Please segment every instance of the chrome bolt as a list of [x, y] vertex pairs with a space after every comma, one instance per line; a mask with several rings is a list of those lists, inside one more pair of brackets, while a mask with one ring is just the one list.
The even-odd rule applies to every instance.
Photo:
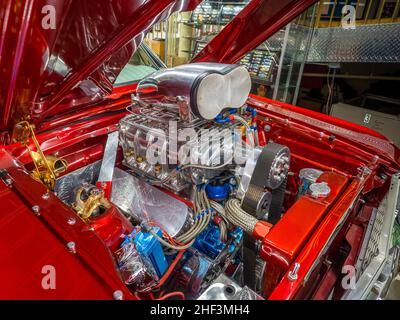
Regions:
[[292, 271], [289, 272], [288, 277], [289, 281], [293, 281], [292, 282], [297, 280], [298, 278], [298, 271], [300, 267], [300, 263], [295, 263], [295, 265]]
[[76, 223], [76, 219], [74, 217], [70, 217], [67, 222], [68, 222], [69, 225], [74, 225]]
[[70, 252], [75, 253], [76, 253], [76, 247], [75, 242], [68, 242], [67, 244], [67, 248], [68, 248]]
[[269, 125], [265, 125], [264, 127], [264, 131], [267, 132], [269, 132], [271, 130], [271, 126]]
[[32, 205], [32, 210], [35, 214], [40, 215], [40, 207], [38, 205], [34, 205], [33, 207]]
[[42, 199], [47, 200], [50, 198], [50, 194], [47, 192], [42, 195]]
[[12, 179], [8, 178], [4, 180], [6, 181], [5, 182], [7, 186], [11, 186], [13, 182]]
[[116, 300], [123, 300], [123, 292], [121, 290], [117, 290], [113, 292], [113, 298]]

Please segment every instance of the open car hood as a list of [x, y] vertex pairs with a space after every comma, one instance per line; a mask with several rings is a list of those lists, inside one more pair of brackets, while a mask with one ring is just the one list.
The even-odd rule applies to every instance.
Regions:
[[[107, 1], [89, 0], [82, 1], [72, 0], [29, 0], [23, 1], [5, 0], [0, 2], [0, 137], [2, 145], [9, 143], [12, 130], [16, 122], [28, 117], [36, 124], [62, 117], [69, 112], [77, 112], [81, 109], [101, 100], [112, 92], [114, 81], [144, 38], [149, 28], [157, 22], [168, 17], [172, 12], [192, 10], [202, 1], [198, 0], [111, 0]], [[316, 0], [283, 0], [279, 1], [265, 0], [252, 0], [240, 14], [196, 57], [193, 61], [215, 61], [233, 63], [246, 53], [278, 30], [312, 4]]]
[[319, 0], [253, 0], [218, 34], [207, 44], [199, 54], [192, 59], [192, 62], [200, 62], [204, 61], [226, 63], [236, 63], [248, 52], [255, 48], [274, 34], [313, 4]]
[[59, 116], [67, 111], [72, 111], [97, 101], [111, 93], [115, 79], [142, 41], [149, 28], [157, 22], [166, 18], [175, 11], [193, 10], [201, 0], [109, 0], [105, 1], [93, 0], [28, 0], [24, 1], [4, 0], [0, 2], [0, 109], [1, 119], [0, 128], [2, 143], [10, 142], [9, 136], [15, 123], [28, 116], [36, 124], [47, 118]]

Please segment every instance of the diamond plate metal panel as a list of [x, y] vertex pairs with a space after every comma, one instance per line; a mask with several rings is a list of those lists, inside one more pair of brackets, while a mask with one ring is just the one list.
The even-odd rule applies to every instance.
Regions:
[[400, 60], [400, 23], [389, 23], [384, 24], [357, 26], [356, 29], [344, 29], [340, 27], [316, 29], [312, 41], [307, 61], [314, 63], [329, 63], [352, 62], [375, 63], [398, 63]]

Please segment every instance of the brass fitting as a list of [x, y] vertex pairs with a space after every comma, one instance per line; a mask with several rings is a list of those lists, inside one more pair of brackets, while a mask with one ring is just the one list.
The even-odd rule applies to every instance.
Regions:
[[111, 206], [110, 202], [104, 197], [104, 192], [93, 185], [89, 185], [85, 184], [79, 188], [76, 195], [75, 202], [72, 207], [77, 213], [82, 220], [87, 221], [96, 214], [101, 214], [103, 209], [103, 211], [110, 208]]
[[[34, 164], [35, 168], [31, 173], [34, 179], [42, 183], [49, 189], [54, 191], [56, 177], [61, 173], [67, 171], [68, 164], [66, 160], [49, 155], [45, 156], [41, 149], [38, 141], [35, 135], [34, 130], [34, 125], [31, 125], [28, 121], [23, 121], [16, 124], [13, 134], [13, 139], [18, 142], [22, 143], [27, 149], [31, 158]], [[36, 151], [31, 151], [29, 144], [29, 139], [31, 139], [35, 146]]]
[[136, 158], [136, 162], [140, 164], [141, 163], [144, 161], [144, 158], [140, 156], [137, 156]]

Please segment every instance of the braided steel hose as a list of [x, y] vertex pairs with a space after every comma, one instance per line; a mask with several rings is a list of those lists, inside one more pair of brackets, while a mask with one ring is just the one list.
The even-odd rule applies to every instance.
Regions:
[[241, 202], [237, 199], [231, 199], [226, 202], [225, 209], [226, 216], [229, 221], [233, 224], [240, 227], [245, 231], [250, 234], [252, 234], [255, 227], [258, 222], [256, 218], [249, 214], [241, 208]]

